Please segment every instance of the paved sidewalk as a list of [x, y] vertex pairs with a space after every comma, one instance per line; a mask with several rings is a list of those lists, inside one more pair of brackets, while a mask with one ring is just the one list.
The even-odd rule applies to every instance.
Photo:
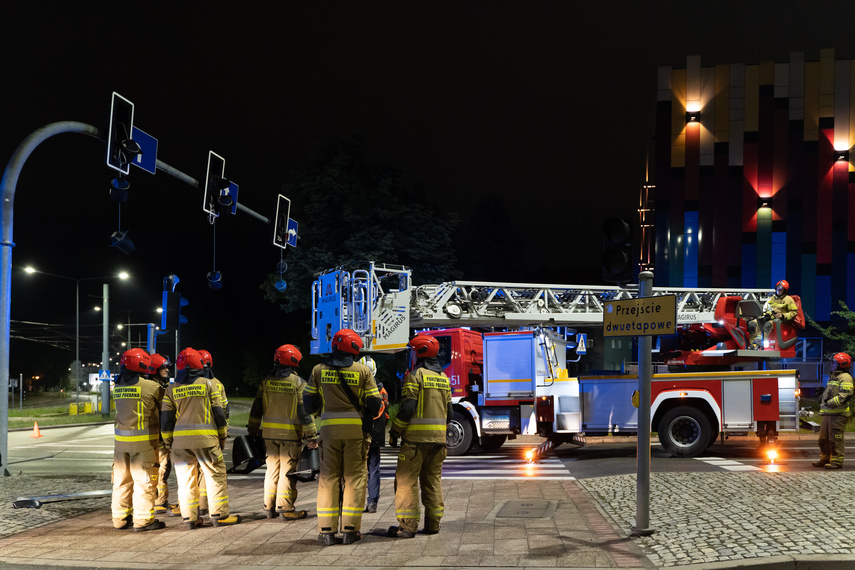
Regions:
[[4, 567], [185, 568], [208, 566], [266, 569], [319, 566], [332, 569], [362, 567], [392, 568], [481, 567], [571, 568], [758, 568], [855, 568], [855, 543], [850, 540], [855, 494], [850, 493], [855, 466], [847, 465], [843, 471], [659, 473], [651, 473], [650, 526], [656, 532], [648, 537], [630, 538], [626, 535], [635, 523], [635, 475], [576, 480], [490, 480], [446, 479], [443, 484], [446, 512], [439, 535], [418, 534], [414, 539], [391, 539], [384, 536], [388, 527], [395, 524], [392, 479], [383, 479], [378, 513], [363, 515], [363, 540], [353, 545], [318, 546], [315, 507], [317, 482], [300, 484], [297, 506], [310, 511], [309, 519], [286, 523], [266, 519], [260, 511], [263, 469], [248, 475], [229, 475], [231, 510], [246, 517], [238, 526], [185, 531], [177, 517], [162, 517], [168, 528], [141, 534], [111, 528], [108, 497], [44, 504], [41, 509], [11, 509], [11, 502], [18, 497], [109, 489], [109, 474], [92, 477], [11, 476], [0, 480], [0, 562]]

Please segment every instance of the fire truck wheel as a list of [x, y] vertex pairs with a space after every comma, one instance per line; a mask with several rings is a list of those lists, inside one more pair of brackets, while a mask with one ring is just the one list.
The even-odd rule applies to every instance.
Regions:
[[695, 457], [707, 449], [713, 435], [711, 425], [705, 414], [699, 409], [689, 406], [679, 406], [665, 413], [657, 429], [660, 441], [664, 449], [673, 457]]
[[447, 427], [447, 454], [451, 456], [458, 456], [463, 455], [470, 449], [473, 439], [473, 427], [471, 421], [460, 412], [455, 411], [452, 420]]

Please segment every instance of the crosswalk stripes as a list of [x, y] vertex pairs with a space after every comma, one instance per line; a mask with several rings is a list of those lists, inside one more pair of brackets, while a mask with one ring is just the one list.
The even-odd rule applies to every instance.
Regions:
[[[534, 463], [527, 463], [523, 458], [524, 451], [532, 447], [516, 444], [508, 444], [491, 453], [479, 453], [462, 456], [447, 457], [443, 465], [442, 479], [500, 479], [574, 480], [565, 466], [559, 459], [552, 457], [545, 457]], [[381, 451], [381, 460], [380, 464], [381, 478], [394, 477], [397, 461], [398, 448], [383, 447]]]
[[761, 468], [744, 464], [733, 460], [715, 457], [696, 457], [695, 459], [713, 466], [719, 467], [728, 471], [762, 471]]

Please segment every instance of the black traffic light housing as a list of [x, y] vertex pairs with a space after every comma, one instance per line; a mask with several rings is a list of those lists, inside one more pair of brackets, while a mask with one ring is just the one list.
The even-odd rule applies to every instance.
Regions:
[[174, 330], [178, 330], [179, 326], [188, 322], [188, 318], [181, 314], [181, 309], [190, 303], [184, 298], [175, 289], [180, 279], [175, 274], [170, 274], [164, 278], [163, 282], [164, 288], [162, 299], [162, 309], [161, 328], [163, 331]]
[[632, 281], [634, 270], [632, 237], [632, 226], [625, 219], [614, 217], [608, 217], [601, 225], [603, 245], [601, 257], [604, 281], [619, 284], [625, 284]]

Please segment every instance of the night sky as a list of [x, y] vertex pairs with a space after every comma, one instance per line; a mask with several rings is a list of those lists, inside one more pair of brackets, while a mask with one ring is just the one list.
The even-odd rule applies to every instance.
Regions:
[[[580, 2], [253, 2], [72, 2], [9, 0], [0, 3], [0, 157], [4, 165], [20, 142], [35, 129], [56, 121], [79, 121], [106, 130], [113, 90], [135, 102], [135, 125], [159, 140], [158, 159], [195, 178], [203, 180], [209, 149], [226, 158], [226, 176], [240, 185], [240, 202], [270, 218], [286, 175], [310, 159], [318, 146], [355, 133], [363, 138], [370, 162], [399, 164], [410, 184], [423, 188], [434, 203], [461, 216], [463, 241], [496, 260], [494, 275], [473, 275], [461, 267], [467, 279], [502, 280], [502, 266], [511, 267], [527, 281], [598, 284], [599, 224], [608, 215], [634, 217], [652, 135], [658, 66], [685, 67], [687, 55], [699, 55], [704, 66], [737, 62], [788, 61], [792, 50], [818, 60], [820, 48], [834, 48], [838, 59], [855, 58], [855, 6], [850, 2], [608, 2], [596, 7]], [[284, 315], [262, 299], [258, 286], [281, 258], [264, 224], [242, 212], [216, 223], [216, 268], [224, 273], [225, 288], [209, 291], [204, 275], [214, 267], [213, 230], [201, 208], [201, 192], [163, 172], [130, 171], [131, 198], [121, 209], [107, 197], [114, 172], [104, 165], [105, 144], [83, 135], [65, 133], [40, 145], [24, 166], [15, 199], [12, 299], [12, 320], [74, 325], [74, 282], [42, 276], [24, 277], [17, 268], [30, 264], [44, 271], [76, 278], [102, 276], [122, 268], [134, 274], [133, 283], [111, 282], [111, 321], [144, 322], [154, 319], [166, 273], [180, 275], [179, 289], [191, 302], [181, 344], [211, 350], [219, 376], [240, 374], [242, 353], [234, 349], [257, 331], [267, 353], [286, 341], [307, 345], [309, 338], [280, 338], [273, 332]], [[84, 347], [83, 359], [100, 360], [100, 316], [90, 308], [100, 302], [100, 280], [81, 283], [81, 334], [95, 340]], [[73, 353], [13, 339], [9, 375], [28, 374], [45, 358], [73, 361]], [[121, 223], [138, 249], [129, 257], [106, 245]], [[498, 208], [510, 215], [510, 225], [497, 227], [485, 213]], [[307, 225], [296, 202], [291, 217]], [[502, 255], [509, 243], [517, 254]]]

